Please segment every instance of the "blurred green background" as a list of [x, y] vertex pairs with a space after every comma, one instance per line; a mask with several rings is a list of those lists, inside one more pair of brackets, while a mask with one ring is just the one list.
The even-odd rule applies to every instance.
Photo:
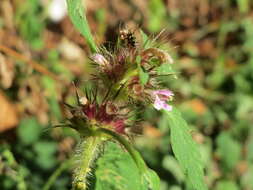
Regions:
[[[206, 176], [205, 180], [211, 190], [253, 190], [253, 27], [253, 1], [247, 0], [144, 0], [86, 0], [87, 17], [93, 33], [98, 44], [108, 44], [116, 40], [119, 27], [124, 23], [133, 30], [140, 28], [148, 34], [154, 35], [165, 29], [167, 45], [170, 53], [175, 61], [174, 68], [180, 72], [178, 79], [171, 82], [164, 81], [175, 93], [175, 104], [183, 113], [184, 117], [192, 128], [192, 135], [195, 141], [200, 144], [203, 160], [206, 166], [205, 172]], [[55, 128], [51, 130], [46, 129], [51, 126], [60, 123], [64, 120], [65, 113], [60, 102], [64, 101], [74, 103], [74, 90], [70, 83], [75, 80], [82, 91], [82, 82], [88, 78], [89, 69], [88, 48], [85, 41], [73, 27], [67, 15], [63, 0], [0, 0], [0, 189], [9, 190], [15, 189], [22, 190], [28, 189], [39, 190], [44, 185], [48, 178], [72, 153], [78, 138], [76, 133], [68, 129]], [[143, 125], [142, 134], [135, 139], [135, 143], [150, 167], [158, 173], [162, 181], [162, 190], [185, 190], [184, 176], [171, 151], [168, 125], [164, 116], [150, 108], [146, 110], [144, 115], [146, 121]], [[62, 190], [71, 188], [71, 170], [67, 169], [56, 181], [52, 189]], [[54, 74], [53, 78], [49, 72]]]

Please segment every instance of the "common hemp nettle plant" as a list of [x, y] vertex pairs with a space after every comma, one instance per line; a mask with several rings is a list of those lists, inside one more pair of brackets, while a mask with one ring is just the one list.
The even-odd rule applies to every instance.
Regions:
[[[73, 128], [79, 133], [81, 138], [74, 157], [74, 165], [72, 185], [72, 190], [99, 189], [129, 189], [122, 183], [133, 183], [137, 184], [131, 189], [152, 190], [160, 190], [159, 178], [155, 172], [148, 168], [141, 156], [134, 148], [131, 142], [131, 128], [140, 124], [142, 110], [149, 106], [166, 114], [170, 128], [172, 149], [186, 176], [188, 189], [197, 190], [206, 190], [207, 188], [204, 182], [203, 166], [197, 146], [192, 139], [189, 128], [179, 112], [172, 104], [174, 94], [171, 90], [164, 87], [158, 80], [159, 76], [168, 77], [176, 77], [171, 67], [173, 60], [168, 52], [160, 48], [160, 44], [157, 41], [158, 37], [153, 38], [149, 38], [142, 32], [142, 40], [137, 42], [135, 35], [130, 31], [126, 29], [120, 30], [117, 43], [114, 48], [109, 50], [103, 47], [97, 47], [91, 34], [85, 15], [85, 11], [82, 7], [81, 0], [67, 0], [69, 15], [74, 25], [84, 36], [90, 48], [91, 52], [90, 58], [94, 69], [89, 84], [90, 88], [85, 89], [85, 96], [80, 96], [76, 93], [78, 105], [76, 107], [66, 104], [72, 114], [65, 126]], [[92, 174], [99, 173], [96, 162], [99, 162], [99, 158], [104, 156], [104, 148], [109, 141], [119, 144], [122, 150], [114, 152], [111, 156], [119, 157], [128, 154], [134, 162], [137, 171], [130, 171], [128, 175], [136, 175], [135, 182], [124, 180], [120, 181], [118, 188], [114, 185], [118, 182], [111, 182], [110, 187], [103, 184], [90, 185], [95, 180]], [[126, 172], [130, 166], [122, 166], [119, 164], [118, 168]], [[96, 174], [96, 180], [100, 180], [97, 176]]]

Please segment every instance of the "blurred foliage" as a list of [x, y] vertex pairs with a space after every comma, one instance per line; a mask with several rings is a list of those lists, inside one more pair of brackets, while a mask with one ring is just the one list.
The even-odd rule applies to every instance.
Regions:
[[[119, 23], [125, 23], [134, 29], [140, 26], [148, 34], [157, 33], [165, 28], [167, 34], [164, 38], [167, 42], [167, 47], [175, 62], [174, 66], [180, 74], [178, 80], [172, 83], [168, 80], [161, 79], [170, 89], [174, 91], [176, 104], [191, 127], [193, 139], [201, 145], [202, 160], [205, 165], [206, 181], [210, 189], [219, 190], [253, 190], [253, 128], [251, 127], [253, 120], [253, 25], [252, 17], [253, 11], [253, 3], [249, 0], [227, 0], [221, 1], [193, 0], [189, 1], [183, 0], [160, 1], [154, 0], [146, 1], [95, 1], [87, 0], [88, 21], [96, 40], [102, 44], [114, 40], [119, 27]], [[0, 103], [1, 108], [5, 105], [12, 108], [12, 112], [7, 112], [0, 111], [0, 189], [12, 190], [41, 189], [52, 173], [60, 166], [62, 162], [70, 157], [78, 137], [72, 130], [55, 128], [51, 130], [46, 129], [62, 122], [66, 114], [62, 108], [62, 101], [74, 103], [74, 87], [70, 84], [74, 79], [82, 90], [82, 81], [86, 80], [90, 70], [86, 43], [74, 29], [68, 17], [64, 17], [59, 23], [51, 21], [48, 16], [50, 1], [43, 1], [30, 0], [24, 1], [10, 0], [0, 0], [0, 94], [4, 94], [8, 99], [8, 104]], [[188, 189], [183, 173], [179, 165], [172, 156], [170, 133], [165, 114], [160, 114], [152, 109], [144, 110], [146, 121], [143, 125], [142, 134], [135, 139], [135, 143], [150, 167], [158, 173], [162, 180], [162, 190], [177, 190]], [[57, 81], [44, 72], [40, 72], [25, 60], [7, 51], [3, 50], [2, 46], [10, 48], [54, 73], [61, 80]], [[60, 175], [55, 182], [52, 189], [69, 189], [71, 185], [71, 167]], [[8, 123], [3, 121], [13, 118], [13, 109], [18, 116], [19, 124], [10, 127]], [[166, 69], [169, 73], [169, 68], [162, 68], [161, 73]]]

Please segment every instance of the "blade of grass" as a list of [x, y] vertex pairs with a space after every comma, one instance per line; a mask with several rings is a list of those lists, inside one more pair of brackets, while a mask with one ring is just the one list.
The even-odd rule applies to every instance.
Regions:
[[69, 15], [71, 20], [76, 28], [78, 29], [85, 38], [90, 48], [92, 53], [96, 52], [97, 51], [97, 47], [90, 30], [87, 19], [86, 18], [86, 13], [85, 9], [82, 4], [82, 0], [67, 0], [68, 12]]

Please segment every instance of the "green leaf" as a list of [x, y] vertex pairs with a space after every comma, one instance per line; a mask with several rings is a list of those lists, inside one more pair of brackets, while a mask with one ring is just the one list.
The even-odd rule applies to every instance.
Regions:
[[157, 71], [158, 75], [163, 75], [168, 74], [175, 73], [175, 72], [170, 64], [163, 64], [157, 68]]
[[38, 156], [53, 156], [57, 151], [57, 144], [55, 142], [45, 141], [41, 141], [37, 142], [34, 146], [34, 149]]
[[140, 31], [142, 39], [143, 47], [144, 49], [149, 47], [150, 43], [149, 37], [148, 37], [146, 33], [144, 33], [141, 29]]
[[224, 169], [230, 170], [234, 168], [239, 160], [240, 160], [241, 148], [240, 144], [232, 138], [230, 134], [227, 132], [223, 132], [221, 133], [220, 133], [216, 140], [216, 142], [218, 149], [218, 154], [220, 155], [223, 165], [226, 168]]
[[[101, 136], [101, 134], [106, 134], [112, 137], [113, 137], [113, 139], [120, 143], [128, 152], [130, 157], [131, 157], [135, 164], [135, 167], [138, 171], [141, 177], [141, 179], [140, 183], [145, 186], [145, 190], [147, 185], [148, 189], [155, 190], [160, 190], [160, 180], [156, 173], [152, 170], [147, 167], [144, 161], [138, 151], [136, 151], [132, 145], [122, 136], [109, 130], [105, 129], [100, 129], [98, 130]], [[115, 155], [119, 155], [117, 154], [115, 153]]]
[[89, 27], [85, 14], [86, 12], [84, 8], [83, 9], [82, 1], [80, 0], [67, 0], [68, 12], [72, 22], [73, 22], [74, 25], [81, 33], [86, 39], [89, 46], [92, 52], [96, 52], [97, 50], [97, 48], [94, 40]]
[[21, 142], [27, 145], [36, 142], [39, 138], [40, 135], [42, 131], [42, 129], [40, 125], [36, 119], [32, 117], [33, 118], [28, 118], [24, 119], [21, 121], [19, 126], [17, 130], [18, 134], [18, 136]]
[[[251, 128], [249, 132], [249, 138], [247, 143], [246, 144], [247, 149], [249, 150], [253, 150], [253, 128]], [[247, 161], [253, 163], [253, 151], [248, 151], [246, 158], [247, 158]]]
[[160, 30], [164, 23], [164, 21], [166, 17], [166, 9], [162, 0], [150, 0], [149, 2], [148, 0], [149, 10], [150, 8], [149, 12], [148, 25], [148, 29], [152, 32], [158, 32]]
[[15, 11], [15, 23], [18, 29], [19, 33], [32, 47], [33, 48], [38, 50], [43, 48], [44, 44], [44, 42], [42, 36], [43, 30], [44, 32], [45, 24], [44, 19], [42, 19], [43, 15], [44, 8], [43, 8], [38, 0], [27, 0], [20, 4]]
[[173, 110], [169, 112], [165, 111], [167, 113], [169, 126], [170, 126], [171, 134], [171, 142], [173, 151], [176, 157], [186, 176], [187, 181], [194, 190], [207, 190], [207, 187], [204, 181], [203, 162], [202, 162], [200, 153], [198, 147], [191, 137], [190, 129], [187, 124], [185, 120], [182, 118], [181, 114], [177, 109], [173, 107]]
[[[95, 186], [95, 190], [103, 190], [107, 189], [114, 190], [125, 190], [129, 189], [140, 190], [144, 190], [148, 189], [146, 185], [141, 184], [142, 180], [139, 170], [130, 155], [121, 148], [116, 144], [111, 142], [105, 143], [104, 154], [97, 160], [97, 166], [95, 172], [96, 181]], [[153, 174], [147, 173], [148, 176]]]
[[149, 74], [145, 72], [141, 65], [141, 58], [142, 57], [138, 56], [137, 55], [136, 62], [138, 66], [139, 74], [140, 81], [142, 85], [144, 85], [148, 82], [149, 78]]
[[147, 169], [144, 174], [143, 176], [143, 180], [145, 180], [145, 178], [148, 183], [148, 185], [149, 189], [156, 190], [160, 190], [160, 179], [158, 175], [157, 176], [156, 172], [151, 169], [147, 168]]
[[177, 186], [172, 186], [172, 188], [171, 186], [169, 190], [182, 190], [181, 187]]
[[53, 156], [40, 156], [42, 157], [38, 157], [34, 160], [36, 160], [37, 165], [39, 165], [39, 167], [44, 169], [47, 170], [54, 167], [56, 165], [57, 161], [55, 157]]
[[57, 97], [56, 85], [56, 82], [51, 78], [47, 76], [42, 76], [41, 78], [41, 82], [42, 86], [44, 89], [46, 94], [50, 94], [48, 95], [55, 98]]
[[163, 168], [171, 172], [175, 178], [176, 178], [179, 183], [183, 182], [185, 178], [184, 174], [183, 174], [182, 170], [179, 165], [175, 158], [172, 156], [165, 156], [162, 162]]
[[222, 180], [223, 181], [219, 181], [216, 186], [215, 189], [216, 190], [239, 190], [238, 186], [237, 185], [234, 181]]
[[247, 13], [250, 8], [250, 1], [248, 0], [237, 0], [237, 2], [240, 13]]
[[61, 113], [62, 115], [61, 111], [59, 103], [58, 103], [56, 98], [54, 97], [49, 97], [48, 100], [50, 108], [50, 112], [51, 111], [53, 116], [57, 118], [59, 120], [61, 120], [62, 116]]
[[55, 166], [56, 162], [57, 162], [54, 155], [57, 151], [57, 145], [55, 142], [45, 141], [40, 141], [33, 145], [34, 150], [36, 153], [36, 157], [35, 159], [37, 163], [41, 168], [45, 169], [49, 169]]

